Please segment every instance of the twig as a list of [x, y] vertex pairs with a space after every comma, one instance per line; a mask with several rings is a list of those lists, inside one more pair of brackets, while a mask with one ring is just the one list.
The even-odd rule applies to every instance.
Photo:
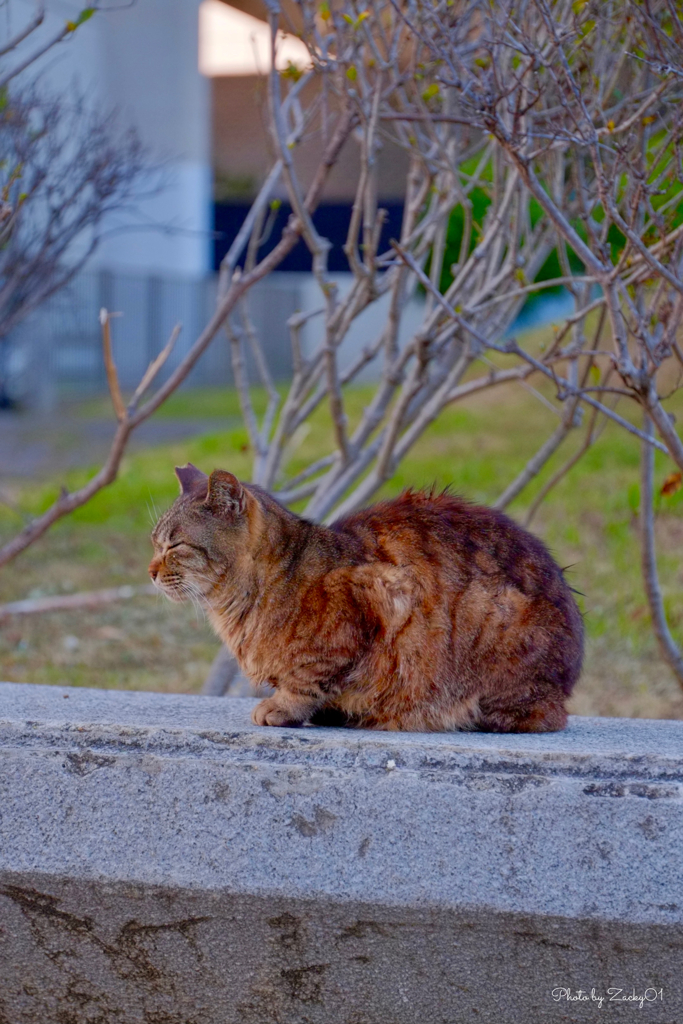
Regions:
[[603, 420], [601, 427], [596, 431], [595, 426], [599, 411], [594, 409], [591, 416], [591, 420], [587, 429], [585, 438], [578, 450], [555, 472], [542, 488], [530, 507], [524, 520], [525, 527], [529, 526], [541, 505], [548, 495], [572, 469], [595, 442], [605, 428], [607, 421]]
[[573, 425], [573, 415], [571, 419], [565, 418], [529, 461], [518, 475], [508, 486], [495, 502], [492, 507], [503, 510], [513, 501], [551, 458], [566, 438]]
[[[0, 76], [0, 89], [4, 88], [9, 82], [37, 61], [47, 52], [65, 39], [71, 36], [77, 27], [77, 23], [67, 21], [60, 29], [18, 64]], [[25, 32], [21, 38], [25, 38], [41, 25], [43, 20], [41, 15], [39, 21], [37, 17], [29, 27], [29, 31]], [[18, 40], [16, 40], [10, 44], [10, 49], [14, 47]]]
[[183, 326], [179, 322], [173, 330], [166, 345], [155, 359], [150, 363], [132, 397], [127, 410], [129, 415], [136, 409], [140, 399], [156, 377], [172, 352], [172, 351]]
[[[652, 620], [653, 629], [662, 655], [672, 670], [679, 684], [683, 687], [683, 656], [669, 629], [657, 571], [653, 500], [654, 454], [652, 444], [644, 441], [641, 447], [641, 492], [640, 515], [641, 550], [641, 566], [644, 585]], [[643, 431], [646, 437], [653, 438], [653, 426], [651, 418], [646, 412], [643, 419]]]
[[404, 251], [396, 241], [392, 239], [391, 244], [402, 259], [418, 278], [425, 288], [436, 300], [437, 304], [446, 312], [449, 317], [465, 330], [486, 349], [496, 347], [481, 334], [456, 311], [451, 304], [434, 286], [428, 277], [408, 252]]
[[562, 388], [565, 393], [570, 396], [579, 396], [583, 402], [599, 410], [606, 416], [621, 426], [628, 432], [641, 439], [646, 441], [654, 447], [668, 455], [669, 449], [653, 437], [649, 438], [640, 430], [613, 410], [581, 391], [572, 387], [564, 378], [559, 377], [540, 362], [520, 348], [515, 342], [508, 342], [508, 351], [514, 352]]
[[268, 175], [228, 251], [221, 262], [221, 270], [229, 280], [236, 266], [240, 256], [253, 230], [255, 224], [266, 204], [282, 172], [282, 161], [278, 159]]
[[127, 585], [93, 591], [49, 597], [23, 600], [11, 603], [0, 605], [0, 621], [13, 616], [21, 616], [58, 611], [66, 611], [88, 607], [93, 607], [141, 596], [148, 596], [159, 593], [151, 583], [146, 585]]
[[121, 394], [118, 376], [112, 352], [110, 322], [111, 316], [106, 309], [102, 308], [99, 315], [102, 332], [103, 353], [109, 390], [117, 420], [121, 423], [126, 417], [126, 408]]
[[45, 14], [45, 5], [44, 0], [36, 4], [36, 12], [32, 20], [3, 46], [0, 49], [0, 57], [4, 56], [13, 49], [14, 49], [39, 27], [43, 22]]

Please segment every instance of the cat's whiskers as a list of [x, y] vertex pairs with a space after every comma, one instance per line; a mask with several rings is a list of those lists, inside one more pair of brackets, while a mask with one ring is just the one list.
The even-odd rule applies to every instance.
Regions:
[[[216, 586], [216, 580], [205, 573], [193, 570], [187, 584], [194, 586], [198, 596], [204, 601], [208, 601]], [[207, 585], [206, 591], [198, 585], [202, 583]]]
[[194, 586], [192, 580], [181, 580], [178, 586], [177, 591], [191, 601], [195, 609], [196, 621], [200, 622], [200, 612], [205, 616], [205, 608], [202, 602], [203, 596], [196, 586]]
[[198, 580], [203, 579], [197, 573], [194, 572], [178, 576], [181, 585], [187, 593], [193, 593], [198, 597], [202, 597], [203, 594], [199, 585]]
[[[153, 526], [157, 523], [160, 518], [151, 492], [148, 487], [149, 500], [146, 503], [150, 516], [150, 520]], [[150, 510], [150, 500], [152, 508]]]

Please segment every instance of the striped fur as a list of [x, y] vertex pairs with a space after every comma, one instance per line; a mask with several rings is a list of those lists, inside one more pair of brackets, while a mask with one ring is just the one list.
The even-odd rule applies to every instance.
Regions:
[[271, 683], [276, 692], [257, 706], [253, 718], [260, 725], [296, 726], [308, 722], [415, 731], [474, 729], [502, 732], [553, 731], [566, 725], [565, 702], [580, 673], [583, 645], [582, 619], [564, 575], [541, 542], [498, 511], [473, 505], [448, 493], [410, 491], [324, 527], [295, 516], [258, 487], [240, 483], [233, 475], [217, 469], [209, 479], [191, 466], [178, 470], [183, 492], [152, 533], [155, 550], [149, 573], [161, 590], [174, 600], [194, 599], [205, 607], [213, 627], [254, 683]]

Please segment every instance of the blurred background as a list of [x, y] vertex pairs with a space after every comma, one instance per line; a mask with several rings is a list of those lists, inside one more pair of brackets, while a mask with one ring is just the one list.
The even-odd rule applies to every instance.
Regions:
[[[73, 124], [87, 126], [93, 113], [116, 119], [108, 138], [121, 138], [118, 192], [103, 205], [93, 246], [74, 233], [73, 274], [45, 295], [37, 282], [47, 280], [52, 266], [34, 262], [21, 313], [0, 311], [0, 531], [4, 539], [49, 505], [64, 483], [71, 491], [91, 476], [108, 451], [115, 422], [109, 399], [98, 314], [102, 306], [118, 315], [112, 321], [112, 349], [123, 391], [134, 388], [178, 321], [184, 329], [159, 379], [172, 373], [205, 324], [215, 306], [219, 265], [238, 232], [274, 155], [265, 116], [271, 38], [260, 1], [246, 0], [231, 5], [215, 0], [139, 0], [98, 11], [19, 76], [27, 89], [59, 97], [71, 120], [62, 153], [75, 146]], [[251, 453], [233, 382], [228, 342], [219, 335], [175, 394], [134, 434], [116, 481], [0, 571], [0, 601], [7, 603], [145, 583], [151, 525], [178, 492], [172, 467], [190, 460], [207, 472], [219, 465], [248, 480]], [[596, 444], [541, 508], [532, 527], [545, 539], [581, 597], [589, 639], [586, 672], [572, 703], [576, 713], [683, 718], [683, 694], [656, 652], [638, 568], [637, 528], [638, 490], [632, 478], [639, 459], [637, 440], [608, 425]], [[35, 614], [0, 613], [0, 680], [199, 693], [219, 646], [213, 634], [196, 610], [133, 590], [130, 597], [100, 605]], [[512, 384], [449, 407], [420, 440], [381, 494], [392, 494], [409, 485], [449, 484], [475, 501], [492, 502], [533, 452], [554, 414], [537, 396]], [[279, 387], [292, 376], [287, 319], [315, 301], [310, 254], [300, 242], [276, 271], [255, 287], [250, 310]], [[347, 145], [327, 182], [315, 225], [332, 243], [328, 266], [343, 291], [351, 277], [343, 249], [355, 191], [358, 155]], [[667, 610], [674, 631], [683, 627], [679, 552], [683, 534], [682, 494], [672, 486], [660, 489], [657, 529]], [[382, 242], [399, 234], [409, 159], [401, 149], [386, 144], [379, 153], [379, 200], [387, 212]], [[524, 307], [513, 329], [542, 350], [572, 300], [558, 288]], [[81, 5], [51, 0], [43, 23], [27, 42], [36, 50], [66, 21], [83, 17]], [[332, 427], [322, 409], [295, 440], [301, 460], [312, 461]], [[9, 40], [36, 12], [33, 3], [5, 0], [2, 29]], [[354, 324], [348, 352], [357, 353], [387, 311], [379, 305]], [[270, 238], [277, 239], [291, 212], [283, 184], [270, 205]], [[370, 363], [349, 397], [350, 412], [359, 414], [371, 396], [375, 370]], [[306, 64], [304, 44], [290, 35], [278, 54], [287, 65]], [[298, 151], [303, 178], [320, 155], [313, 141]], [[513, 515], [529, 506], [533, 493], [511, 505]], [[541, 473], [536, 492], [563, 460]], [[414, 322], [425, 297], [416, 296]]]

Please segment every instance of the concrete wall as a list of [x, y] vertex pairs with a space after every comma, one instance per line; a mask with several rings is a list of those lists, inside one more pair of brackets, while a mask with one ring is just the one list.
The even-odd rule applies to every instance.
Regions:
[[683, 1019], [680, 961], [683, 944], [683, 722], [572, 719], [565, 734], [531, 737], [476, 734], [398, 735], [325, 729], [258, 729], [248, 722], [252, 701], [0, 684], [0, 1021], [14, 1024], [113, 1022], [157, 1024], [400, 1024], [404, 1022], [520, 1024], [611, 1019], [672, 1024]]

